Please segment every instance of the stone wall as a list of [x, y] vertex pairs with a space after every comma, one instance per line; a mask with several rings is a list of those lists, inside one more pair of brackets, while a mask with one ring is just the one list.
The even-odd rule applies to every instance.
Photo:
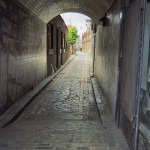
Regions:
[[[131, 149], [134, 149], [135, 140], [136, 118], [137, 102], [138, 104], [137, 97], [138, 93], [137, 90], [138, 84], [141, 84], [139, 78], [139, 64], [142, 63], [140, 56], [145, 55], [141, 47], [143, 43], [142, 38], [144, 30], [140, 31], [142, 27], [144, 29], [143, 22], [145, 9], [143, 5], [144, 1], [137, 0], [133, 1], [123, 1], [117, 0], [107, 14], [108, 21], [105, 25], [102, 23], [98, 26], [96, 36], [96, 59], [95, 63], [96, 65], [95, 74], [98, 82], [105, 96], [110, 107], [110, 109], [117, 121], [120, 128], [122, 128], [124, 134], [126, 138], [127, 142]], [[149, 150], [149, 136], [148, 127], [144, 131], [144, 135], [142, 128], [139, 131], [139, 135], [137, 141], [138, 146], [140, 150]], [[145, 72], [141, 87], [142, 87], [141, 91], [145, 90], [143, 87], [143, 82], [146, 82], [147, 78], [147, 65], [143, 66]], [[144, 61], [148, 61], [148, 54], [144, 57]], [[140, 107], [140, 111], [143, 105], [141, 100]], [[145, 39], [147, 44], [149, 38]], [[149, 104], [145, 101], [146, 107]], [[141, 92], [141, 99], [143, 96]], [[146, 93], [147, 91], [142, 92]], [[143, 119], [142, 117], [140, 121]], [[141, 121], [140, 126], [141, 128]]]
[[23, 95], [32, 88], [32, 85], [35, 85], [40, 81], [45, 78], [46, 74], [46, 24], [41, 21], [34, 16], [28, 13], [28, 11], [21, 5], [9, 0], [0, 0], [0, 112], [3, 112], [8, 106], [12, 104]]
[[96, 66], [95, 73], [97, 80], [97, 81], [102, 89], [109, 103], [112, 113], [115, 114], [116, 102], [117, 97], [118, 79], [118, 67], [119, 49], [119, 45], [120, 25], [120, 7], [119, 3], [116, 3], [113, 7], [108, 13], [107, 16], [109, 20], [109, 25], [107, 26], [103, 26], [102, 24], [97, 27], [96, 40], [96, 59], [95, 64]]

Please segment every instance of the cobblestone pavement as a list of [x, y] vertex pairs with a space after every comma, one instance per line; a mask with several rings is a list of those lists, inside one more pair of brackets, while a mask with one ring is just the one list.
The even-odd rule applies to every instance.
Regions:
[[[102, 126], [99, 116], [98, 111], [93, 94], [92, 84], [91, 83], [89, 71], [89, 64], [88, 57], [84, 54], [80, 54], [64, 69], [60, 73], [34, 100], [16, 121], [10, 125], [6, 127], [0, 131], [0, 150], [128, 150], [124, 139], [120, 142], [114, 140], [113, 134], [109, 135]], [[122, 137], [122, 135], [118, 134], [118, 138]]]

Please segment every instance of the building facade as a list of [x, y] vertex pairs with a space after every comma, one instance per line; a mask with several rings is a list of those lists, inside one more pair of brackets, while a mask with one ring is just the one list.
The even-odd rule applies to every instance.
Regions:
[[77, 51], [81, 51], [82, 49], [82, 41], [79, 35], [78, 36], [78, 37], [74, 46], [74, 50]]
[[82, 52], [84, 52], [90, 54], [91, 54], [92, 44], [92, 32], [90, 29], [86, 31], [86, 32], [82, 34]]
[[47, 25], [47, 74], [48, 76], [55, 72], [60, 66], [64, 64], [67, 59], [69, 54], [68, 51], [68, 29], [64, 22], [64, 21], [60, 15], [50, 21]]

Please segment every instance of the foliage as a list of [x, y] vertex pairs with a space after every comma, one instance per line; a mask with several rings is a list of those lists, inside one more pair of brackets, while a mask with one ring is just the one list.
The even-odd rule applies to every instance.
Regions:
[[77, 27], [72, 26], [70, 28], [69, 26], [68, 35], [68, 41], [70, 45], [74, 45], [75, 44], [78, 37], [78, 32], [76, 28]]

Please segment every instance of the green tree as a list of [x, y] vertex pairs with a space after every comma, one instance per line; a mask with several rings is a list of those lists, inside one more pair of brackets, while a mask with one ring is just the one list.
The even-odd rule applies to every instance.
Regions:
[[70, 28], [69, 26], [68, 33], [68, 40], [69, 44], [73, 46], [75, 44], [78, 37], [78, 32], [76, 28], [77, 27], [72, 26]]

